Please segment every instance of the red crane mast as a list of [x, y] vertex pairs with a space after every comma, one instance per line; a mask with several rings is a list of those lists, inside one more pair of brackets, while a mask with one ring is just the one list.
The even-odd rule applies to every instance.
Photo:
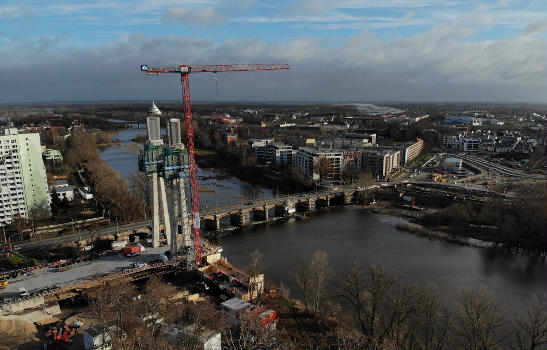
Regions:
[[182, 92], [182, 98], [184, 113], [184, 121], [186, 136], [186, 144], [188, 153], [189, 169], [189, 174], [191, 186], [191, 190], [192, 220], [193, 218], [192, 232], [194, 241], [195, 261], [198, 266], [201, 264], [201, 255], [202, 247], [200, 227], [199, 208], [199, 191], [197, 181], [197, 169], [195, 157], [194, 134], [192, 120], [189, 74], [192, 73], [207, 72], [211, 73], [268, 70], [285, 70], [290, 69], [289, 64], [226, 64], [222, 65], [189, 65], [148, 67], [147, 65], [141, 65], [140, 69], [150, 75], [168, 73], [175, 73], [180, 74], [181, 78]]

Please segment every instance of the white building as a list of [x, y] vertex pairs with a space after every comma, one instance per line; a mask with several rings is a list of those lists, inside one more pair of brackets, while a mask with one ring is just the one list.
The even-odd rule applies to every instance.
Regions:
[[76, 189], [76, 187], [68, 184], [67, 180], [60, 180], [58, 181], [57, 181], [56, 185], [50, 187], [50, 194], [57, 193], [57, 194], [61, 200], [62, 200], [66, 198], [68, 202], [74, 199], [74, 192]]
[[459, 141], [458, 148], [460, 151], [467, 152], [478, 152], [480, 143], [480, 139], [476, 138], [461, 138]]
[[292, 146], [279, 143], [269, 143], [265, 148], [264, 157], [265, 161], [270, 162], [271, 165], [275, 165], [278, 169], [279, 168], [290, 166], [293, 164], [293, 157], [296, 153]]
[[48, 192], [46, 172], [41, 153], [40, 137], [38, 133], [20, 133], [14, 128], [7, 128], [0, 137], [0, 226], [11, 223], [13, 216], [18, 214], [27, 217], [35, 210], [48, 214], [50, 210], [50, 203]]
[[321, 158], [326, 158], [330, 164], [331, 171], [323, 175], [323, 178], [334, 179], [340, 179], [342, 175], [344, 166], [343, 150], [334, 150], [330, 149], [326, 150], [318, 150], [306, 147], [301, 147], [297, 152], [295, 157], [294, 166], [300, 169], [307, 178], [314, 180], [318, 180], [321, 178], [319, 166]]

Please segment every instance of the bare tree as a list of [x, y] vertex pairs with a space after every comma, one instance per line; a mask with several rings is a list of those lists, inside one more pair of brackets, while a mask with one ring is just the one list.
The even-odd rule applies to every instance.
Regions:
[[547, 343], [546, 334], [546, 308], [545, 303], [540, 301], [535, 295], [530, 303], [528, 303], [526, 319], [522, 319], [516, 316], [513, 318], [512, 325], [515, 336], [515, 344], [514, 349], [525, 349], [532, 350], [540, 348], [544, 348]]
[[302, 257], [296, 260], [295, 270], [292, 276], [294, 282], [303, 299], [304, 304], [307, 312], [311, 312], [315, 315], [319, 310], [320, 305], [325, 299], [327, 295], [327, 285], [333, 275], [328, 256], [326, 252], [322, 251], [318, 251], [308, 260]]
[[414, 342], [409, 344], [410, 348], [427, 350], [432, 349], [439, 350], [451, 347], [449, 331], [452, 326], [452, 320], [449, 315], [447, 308], [441, 306], [438, 297], [438, 289], [436, 285], [428, 285], [422, 291], [419, 297], [417, 320], [413, 321], [417, 323], [417, 328]]
[[317, 171], [320, 175], [322, 178], [327, 177], [329, 175], [333, 176], [332, 175], [334, 171], [334, 168], [331, 163], [329, 159], [325, 157], [320, 157], [316, 164], [317, 170]]
[[263, 325], [261, 320], [256, 312], [248, 312], [240, 315], [239, 319], [240, 323], [237, 327], [230, 325], [226, 328], [225, 335], [226, 341], [230, 350], [245, 350], [257, 348], [257, 346], [270, 347], [275, 338], [275, 329], [268, 325]]
[[152, 203], [151, 194], [151, 185], [150, 180], [144, 172], [136, 171], [128, 176], [129, 188], [130, 188], [133, 196], [138, 202], [142, 203], [142, 207], [144, 216], [146, 219], [148, 211], [150, 213]]
[[390, 274], [386, 272], [382, 266], [378, 267], [371, 263], [367, 274], [359, 262], [355, 261], [351, 269], [337, 285], [338, 295], [341, 299], [349, 304], [352, 308], [359, 323], [360, 328], [363, 335], [373, 340], [378, 330], [381, 307], [385, 300], [387, 294], [393, 283], [393, 278]]
[[501, 306], [492, 292], [485, 287], [478, 288], [464, 288], [459, 290], [458, 297], [458, 302], [456, 310], [456, 331], [461, 336], [459, 339], [467, 349], [476, 350], [485, 350], [498, 348], [503, 340], [500, 333], [504, 325]]
[[[251, 254], [251, 262], [247, 269], [248, 273], [251, 277], [249, 281], [249, 293], [252, 298], [255, 294], [258, 298], [259, 291], [263, 288], [263, 279], [259, 278], [260, 275], [263, 274], [268, 265], [269, 265], [261, 251], [256, 248]], [[259, 285], [262, 284], [262, 286]]]

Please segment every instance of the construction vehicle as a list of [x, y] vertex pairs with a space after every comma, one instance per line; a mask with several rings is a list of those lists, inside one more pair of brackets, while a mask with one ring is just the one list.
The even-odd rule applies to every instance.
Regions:
[[45, 338], [48, 339], [47, 343], [45, 344], [47, 349], [59, 349], [63, 347], [63, 345], [67, 344], [71, 342], [71, 338], [76, 334], [76, 329], [73, 328], [66, 324], [62, 325], [64, 326], [59, 327], [55, 327], [48, 330], [45, 334]]
[[122, 250], [122, 254], [127, 257], [131, 257], [133, 256], [140, 255], [141, 251], [141, 249], [139, 245], [136, 245], [132, 246], [128, 246], [123, 248]]

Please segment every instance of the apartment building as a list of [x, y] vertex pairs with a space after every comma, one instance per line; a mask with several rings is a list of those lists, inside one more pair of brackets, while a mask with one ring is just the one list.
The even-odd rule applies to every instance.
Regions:
[[332, 179], [340, 179], [343, 173], [344, 167], [344, 158], [342, 150], [332, 150], [334, 149], [322, 150], [314, 149], [306, 147], [301, 147], [296, 153], [294, 164], [295, 167], [299, 168], [306, 177], [313, 180], [317, 180], [321, 179], [320, 168], [319, 170], [321, 158], [325, 158], [329, 161], [331, 170], [327, 173], [323, 174], [323, 178]]
[[397, 150], [385, 150], [372, 149], [368, 150], [363, 150], [363, 167], [365, 171], [370, 173], [377, 179], [386, 179], [388, 176], [394, 169], [399, 167], [400, 165], [401, 152]]
[[48, 195], [47, 178], [41, 152], [40, 138], [38, 133], [25, 133], [19, 134], [16, 128], [8, 128], [3, 131], [3, 135], [0, 135], [0, 226], [11, 223], [13, 216], [18, 214], [27, 217], [36, 210], [47, 213], [50, 211], [50, 200]]
[[278, 168], [284, 168], [282, 167], [292, 166], [294, 156], [296, 153], [292, 146], [274, 142], [269, 144], [265, 147], [264, 156], [265, 161]]

